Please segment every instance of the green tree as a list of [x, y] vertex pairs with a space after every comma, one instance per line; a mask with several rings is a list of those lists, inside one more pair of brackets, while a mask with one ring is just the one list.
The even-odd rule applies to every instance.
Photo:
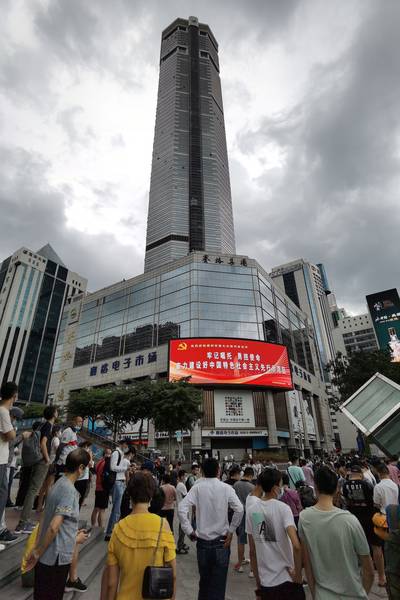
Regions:
[[400, 384], [400, 364], [391, 362], [390, 352], [385, 350], [379, 350], [374, 352], [359, 352], [351, 353], [348, 357], [338, 354], [335, 360], [329, 363], [328, 368], [332, 377], [332, 382], [339, 390], [341, 396], [340, 401], [333, 401], [333, 408], [337, 409], [344, 402], [375, 374], [379, 373]]
[[[201, 391], [183, 379], [182, 381], [172, 383], [166, 382], [158, 382], [154, 384], [153, 393], [154, 398], [153, 411], [153, 419], [156, 430], [168, 432], [169, 446], [169, 460], [171, 452], [171, 439], [175, 434], [176, 431], [192, 430], [195, 424], [202, 416], [202, 409], [201, 405], [202, 399]], [[181, 436], [181, 441], [180, 454], [183, 455], [183, 439]]]
[[45, 406], [44, 404], [40, 403], [29, 403], [25, 405], [20, 405], [20, 407], [24, 412], [24, 419], [36, 419], [34, 418], [40, 419], [43, 417], [43, 413]]
[[68, 415], [73, 416], [79, 415], [85, 418], [91, 418], [93, 425], [97, 418], [102, 418], [109, 398], [108, 389], [106, 388], [87, 388], [76, 392], [71, 392], [71, 393], [68, 405]]
[[138, 434], [139, 440], [139, 448], [142, 444], [144, 421], [153, 419], [153, 411], [155, 396], [154, 387], [156, 384], [148, 380], [137, 382], [127, 387], [126, 415], [130, 422], [133, 424], [139, 423], [139, 430]]

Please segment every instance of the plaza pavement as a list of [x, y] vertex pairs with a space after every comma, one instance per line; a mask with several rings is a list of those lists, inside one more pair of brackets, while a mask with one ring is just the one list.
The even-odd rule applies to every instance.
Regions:
[[[198, 588], [198, 575], [195, 544], [187, 540], [190, 550], [188, 555], [177, 555], [177, 593], [176, 600], [196, 600]], [[236, 535], [232, 544], [231, 558], [228, 576], [227, 590], [225, 600], [250, 600], [255, 598], [254, 591], [256, 587], [255, 580], [248, 577], [249, 566], [244, 566], [244, 573], [236, 573], [233, 569], [237, 556], [237, 550]], [[91, 582], [87, 592], [79, 596], [87, 600], [99, 600], [99, 595], [101, 576], [101, 569]], [[94, 485], [81, 511], [81, 519], [90, 522], [90, 517], [94, 501]], [[11, 530], [16, 526], [20, 513], [12, 509], [7, 509], [7, 523]], [[375, 584], [369, 598], [372, 600], [387, 599], [388, 595]], [[15, 496], [18, 483], [14, 481], [12, 498]], [[178, 530], [178, 522], [175, 516], [175, 537]], [[19, 580], [15, 582], [16, 589], [19, 585]], [[307, 593], [308, 600], [312, 597]]]

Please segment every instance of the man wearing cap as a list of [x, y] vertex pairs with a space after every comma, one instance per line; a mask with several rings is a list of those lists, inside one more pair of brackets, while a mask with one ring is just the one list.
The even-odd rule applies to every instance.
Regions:
[[372, 518], [376, 511], [374, 505], [373, 496], [374, 490], [370, 482], [364, 478], [361, 464], [357, 463], [352, 463], [350, 467], [348, 479], [343, 486], [343, 495], [345, 499], [347, 509], [357, 517], [365, 533], [368, 543], [372, 548], [373, 558], [377, 572], [378, 572], [379, 586], [384, 587], [386, 583], [384, 568], [384, 562], [382, 548], [384, 543], [380, 539], [374, 532], [374, 528]]

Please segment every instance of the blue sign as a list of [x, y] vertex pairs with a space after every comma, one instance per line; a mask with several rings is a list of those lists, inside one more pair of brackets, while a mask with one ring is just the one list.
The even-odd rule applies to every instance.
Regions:
[[[132, 357], [129, 356], [120, 360], [116, 360], [110, 363], [107, 362], [103, 363], [99, 366], [90, 366], [90, 376], [96, 376], [99, 374], [103, 375], [113, 371], [117, 372], [121, 370], [125, 370], [130, 368], [132, 364]], [[149, 364], [157, 362], [157, 351], [152, 351], [147, 354], [147, 359], [146, 364]], [[139, 353], [134, 359], [134, 365], [137, 367], [141, 366], [145, 364], [145, 356]]]

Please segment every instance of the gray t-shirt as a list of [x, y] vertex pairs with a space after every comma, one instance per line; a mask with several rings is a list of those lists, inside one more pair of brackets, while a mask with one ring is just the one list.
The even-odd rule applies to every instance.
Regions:
[[235, 483], [233, 487], [243, 506], [245, 507], [246, 503], [247, 496], [254, 490], [254, 485], [249, 481], [244, 480], [240, 480]]
[[362, 584], [359, 560], [359, 556], [368, 556], [370, 552], [368, 543], [364, 532], [357, 518], [349, 512], [336, 508], [330, 511], [322, 511], [313, 506], [300, 512], [299, 527], [299, 535], [302, 542], [306, 542], [309, 553], [316, 584], [316, 591], [315, 600], [336, 600], [341, 597], [350, 600], [368, 599]]
[[[0, 434], [5, 434], [11, 431], [13, 427], [11, 422], [9, 410], [4, 406], [0, 406]], [[9, 456], [9, 442], [7, 441], [0, 435], [0, 465], [7, 465]]]
[[56, 516], [61, 515], [64, 517], [63, 522], [55, 538], [40, 559], [41, 563], [51, 566], [55, 564], [58, 557], [58, 564], [63, 565], [70, 564], [73, 556], [78, 528], [79, 514], [79, 494], [72, 483], [66, 476], [62, 476], [52, 488], [46, 501], [41, 530], [41, 539], [43, 538], [52, 520]]

